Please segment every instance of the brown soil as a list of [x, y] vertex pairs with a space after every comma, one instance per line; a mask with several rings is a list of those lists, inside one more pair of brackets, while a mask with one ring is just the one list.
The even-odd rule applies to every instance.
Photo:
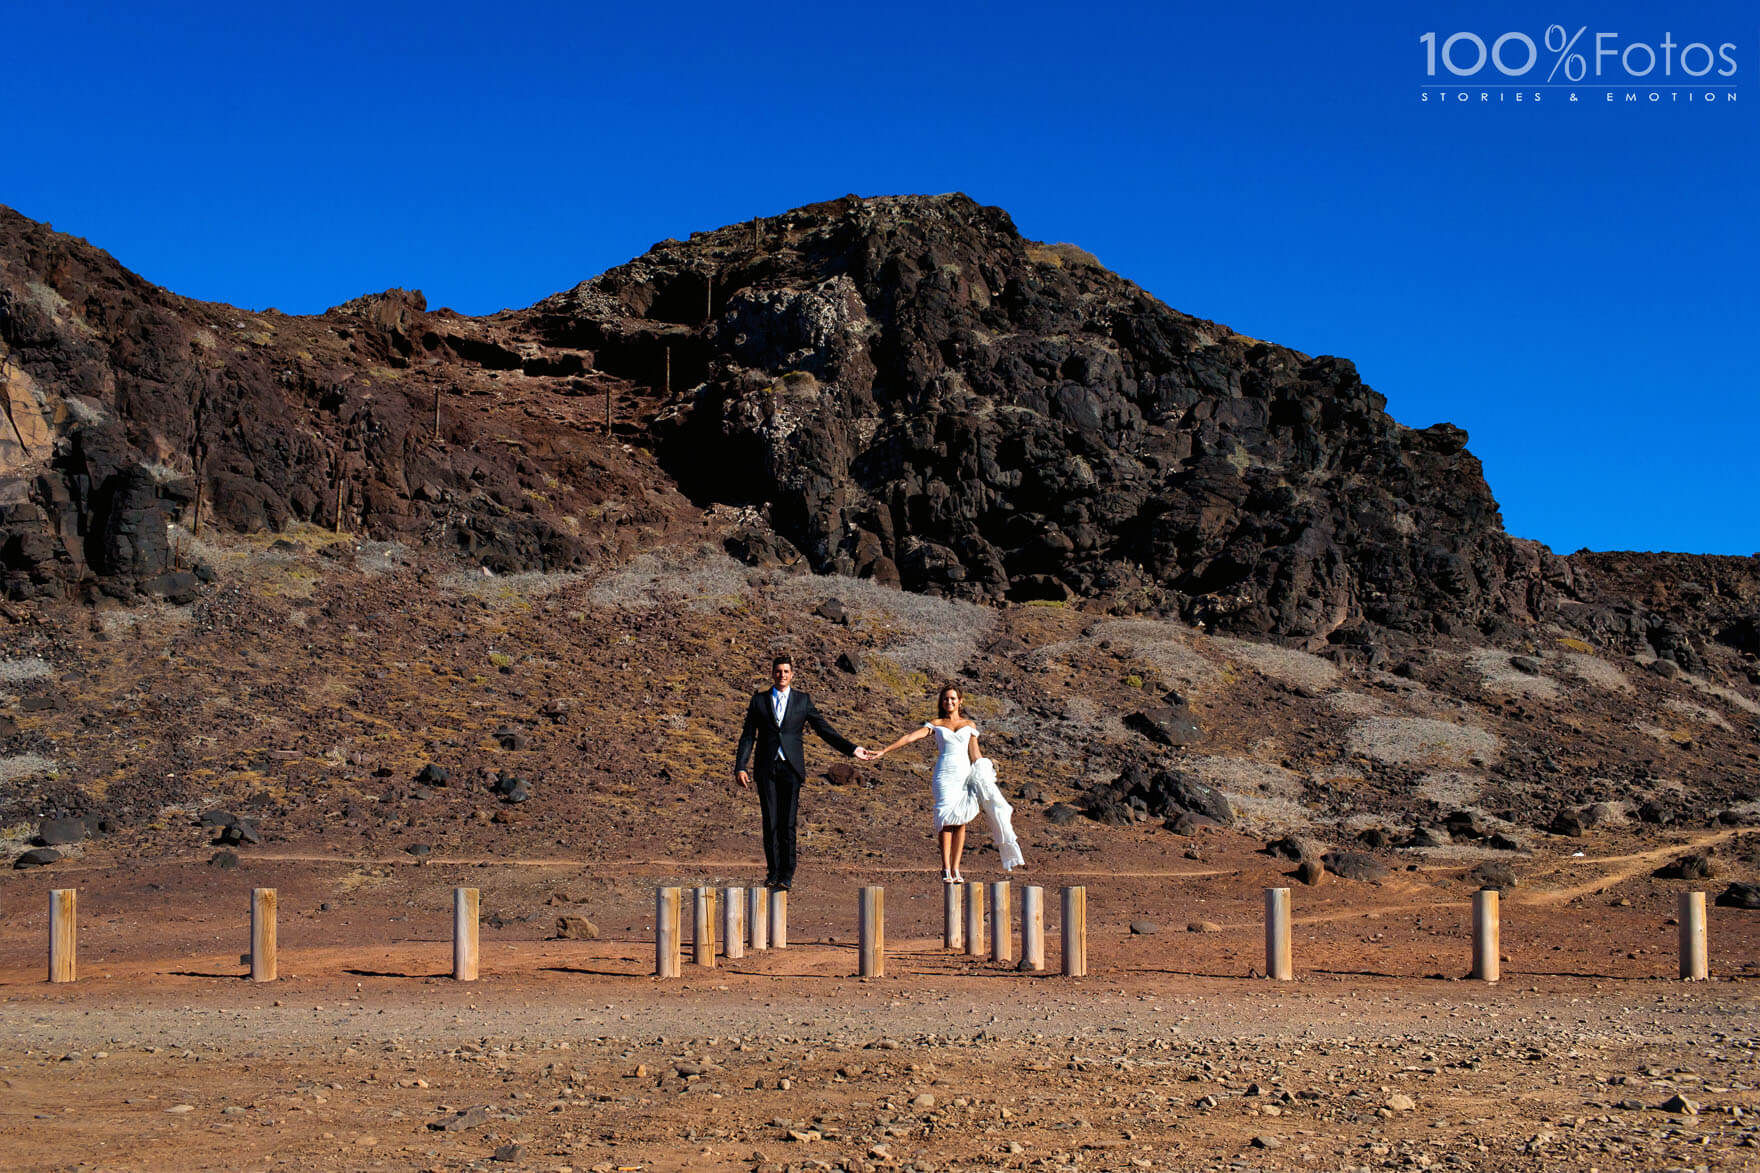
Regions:
[[[754, 881], [757, 858], [699, 862], [547, 860], [470, 862], [252, 857], [235, 873], [192, 863], [84, 867], [5, 879], [0, 978], [0, 1132], [16, 1169], [461, 1169], [519, 1144], [518, 1168], [640, 1170], [782, 1167], [1165, 1168], [1564, 1168], [1754, 1167], [1757, 1022], [1754, 914], [1712, 909], [1711, 983], [1675, 982], [1673, 897], [1618, 853], [1555, 862], [1535, 892], [1510, 892], [1504, 906], [1504, 978], [1496, 987], [1468, 981], [1470, 886], [1441, 870], [1295, 889], [1297, 981], [1264, 982], [1259, 889], [1288, 881], [1243, 837], [1209, 836], [1200, 866], [1146, 837], [1098, 860], [1072, 861], [1033, 847], [1050, 900], [1050, 973], [1036, 974], [941, 949], [939, 886], [927, 870], [809, 866], [792, 896], [789, 948], [653, 979], [652, 889], [657, 883]], [[81, 981], [55, 987], [41, 981], [48, 885], [80, 888]], [[256, 986], [242, 967], [251, 886], [280, 888], [280, 980]], [[458, 883], [483, 890], [482, 980], [451, 982], [447, 889]], [[888, 886], [888, 975], [855, 979], [855, 891], [865, 881]], [[1056, 887], [1073, 881], [1090, 890], [1090, 977], [1058, 975]], [[558, 912], [589, 911], [603, 933], [594, 941], [546, 941]], [[454, 1133], [429, 1127], [475, 1105], [488, 1105], [488, 1122]], [[1698, 1114], [1660, 1110], [1678, 1092]]]
[[[8, 782], [9, 802], [112, 812], [123, 825], [44, 869], [0, 874], [0, 1166], [21, 1169], [693, 1169], [1578, 1168], [1755, 1168], [1758, 913], [1711, 910], [1711, 983], [1674, 981], [1676, 893], [1754, 876], [1754, 829], [1714, 817], [1738, 805], [1751, 699], [1601, 655], [1595, 681], [1561, 651], [1540, 647], [1550, 688], [1509, 704], [1462, 649], [1438, 648], [1421, 682], [1185, 632], [1158, 642], [1069, 608], [978, 609], [902, 596], [885, 605], [831, 582], [752, 576], [709, 557], [578, 579], [469, 579], [397, 548], [362, 544], [342, 560], [316, 554], [334, 535], [302, 532], [205, 548], [222, 579], [194, 608], [26, 609], [7, 619], [1, 765], [52, 760], [58, 773]], [[969, 637], [956, 669], [1016, 804], [1032, 882], [1045, 886], [1054, 971], [1059, 886], [1089, 888], [1091, 976], [1073, 980], [945, 953], [924, 801], [927, 754], [900, 754], [845, 785], [809, 782], [789, 947], [664, 982], [652, 978], [655, 886], [751, 884], [762, 876], [754, 802], [726, 777], [743, 702], [775, 647], [789, 647], [825, 713], [868, 745], [919, 721], [939, 667], [909, 643], [927, 630], [931, 654]], [[1188, 694], [1205, 739], [1186, 753], [1151, 751], [1228, 788], [1246, 816], [1241, 829], [1178, 836], [1149, 821], [1115, 827], [1048, 816], [1147, 751], [1115, 715], [1171, 686]], [[1301, 887], [1260, 847], [1283, 830], [1347, 848], [1368, 820], [1397, 831], [1461, 803], [1522, 840], [1514, 853], [1472, 844], [1379, 853], [1387, 878]], [[1490, 858], [1513, 864], [1520, 882], [1504, 899], [1502, 983], [1469, 982], [1471, 867]], [[1614, 821], [1573, 839], [1539, 830], [1559, 804], [1626, 799], [1636, 766], [1677, 817], [1671, 826]], [[48, 889], [79, 889], [80, 981], [43, 983]], [[1263, 981], [1262, 889], [1294, 885], [1297, 981]], [[281, 979], [269, 987], [244, 979], [250, 891], [279, 889]], [[483, 977], [472, 986], [448, 979], [451, 887], [481, 889]], [[891, 950], [886, 978], [854, 978], [857, 887], [884, 883]], [[196, 814], [220, 805], [257, 820], [264, 837], [225, 870]], [[1660, 881], [1652, 871], [1689, 850], [1711, 850], [1716, 880]], [[489, 785], [503, 770], [532, 780], [530, 802], [500, 803]], [[561, 914], [589, 915], [599, 940], [550, 941]], [[817, 597], [846, 593], [848, 627], [811, 614]], [[414, 772], [430, 760], [454, 771], [447, 787], [417, 789]], [[480, 1104], [488, 1120], [454, 1133], [429, 1126]], [[1409, 764], [1412, 741], [1376, 739], [1417, 729], [1438, 760]], [[968, 875], [995, 879], [994, 849], [969, 852]], [[846, 649], [866, 657], [859, 674], [832, 667]], [[23, 821], [3, 829], [15, 851], [35, 828]], [[1443, 721], [1475, 736], [1435, 740]], [[1661, 1110], [1678, 1093], [1698, 1111]]]

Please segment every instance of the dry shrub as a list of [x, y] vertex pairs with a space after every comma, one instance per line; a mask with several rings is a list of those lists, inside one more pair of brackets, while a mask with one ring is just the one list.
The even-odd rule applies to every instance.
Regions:
[[0, 684], [14, 684], [48, 678], [52, 672], [51, 666], [44, 660], [34, 656], [13, 660], [0, 660]]
[[[1135, 656], [1155, 671], [1162, 684], [1186, 692], [1201, 691], [1217, 682], [1221, 675], [1219, 668], [1193, 645], [1207, 641], [1205, 637], [1194, 633], [1184, 625], [1175, 621], [1140, 619], [1113, 620], [1099, 625], [1090, 637], [1079, 642], [1080, 646], [1097, 645], [1099, 641], [1106, 640], [1129, 647]], [[1060, 644], [1040, 648], [1040, 654], [1052, 659], [1058, 650], [1073, 644]]]
[[1212, 645], [1225, 654], [1251, 667], [1264, 676], [1294, 687], [1302, 687], [1318, 692], [1334, 687], [1340, 675], [1338, 667], [1332, 662], [1314, 654], [1272, 644], [1259, 643], [1232, 637], [1215, 637]]
[[59, 773], [59, 766], [56, 761], [36, 754], [25, 754], [0, 758], [0, 785], [12, 783], [40, 775], [53, 775]]
[[748, 569], [715, 544], [705, 543], [689, 546], [663, 546], [643, 553], [624, 566], [601, 577], [587, 593], [589, 604], [618, 610], [643, 611], [677, 607], [704, 613], [744, 599], [748, 592]]
[[1568, 653], [1562, 657], [1564, 670], [1586, 683], [1606, 691], [1629, 694], [1635, 690], [1633, 684], [1617, 666], [1592, 654]]
[[1228, 799], [1244, 829], [1257, 833], [1280, 832], [1311, 825], [1312, 813], [1302, 800], [1303, 780], [1301, 775], [1274, 765], [1237, 757], [1193, 755], [1182, 759], [1179, 764], [1206, 784], [1220, 790]]
[[1760, 704], [1753, 699], [1735, 690], [1697, 676], [1687, 675], [1684, 679], [1698, 691], [1721, 700], [1752, 715], [1760, 716]]
[[1475, 727], [1425, 718], [1372, 717], [1359, 722], [1350, 729], [1347, 741], [1347, 751], [1387, 764], [1448, 766], [1491, 761], [1500, 753], [1501, 741], [1496, 735]]
[[1505, 650], [1487, 648], [1473, 651], [1466, 658], [1469, 665], [1479, 676], [1482, 687], [1490, 692], [1543, 700], [1556, 700], [1559, 695], [1557, 683], [1550, 677], [1525, 674], [1510, 664], [1512, 653]]
[[828, 598], [836, 598], [844, 605], [852, 626], [889, 639], [880, 652], [903, 669], [922, 672], [932, 680], [956, 678], [994, 631], [998, 621], [996, 610], [980, 604], [905, 591], [869, 580], [832, 575], [779, 577], [773, 584], [776, 599], [807, 610]]

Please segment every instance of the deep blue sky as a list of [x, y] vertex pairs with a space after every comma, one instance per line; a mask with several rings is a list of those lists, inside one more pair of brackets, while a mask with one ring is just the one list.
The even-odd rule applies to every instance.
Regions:
[[[1009, 210], [1028, 237], [1079, 244], [1174, 307], [1304, 351], [1349, 356], [1409, 426], [1448, 420], [1467, 428], [1511, 531], [1559, 549], [1666, 549], [1743, 554], [1760, 552], [1760, 383], [1752, 360], [1760, 329], [1760, 15], [1748, 3], [1434, 4], [1188, 4], [1139, 5], [315, 4], [15, 5], [6, 20], [6, 149], [0, 153], [0, 201], [90, 240], [151, 280], [188, 296], [305, 313], [393, 284], [424, 289], [431, 304], [476, 313], [525, 305], [640, 253], [656, 240], [842, 195], [959, 191]], [[1522, 103], [1422, 103], [1425, 32], [1527, 33], [1541, 51], [1536, 74], [1514, 80], [1488, 71], [1450, 92], [1542, 79], [1555, 60], [1541, 42], [1552, 21], [1617, 41], [1735, 43], [1736, 69], [1737, 102], [1688, 104], [1679, 84], [1644, 84], [1640, 104], [1606, 103], [1607, 82]]]

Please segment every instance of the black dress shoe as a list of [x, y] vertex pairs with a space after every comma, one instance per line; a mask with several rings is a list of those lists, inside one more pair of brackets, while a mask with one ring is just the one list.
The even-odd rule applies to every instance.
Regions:
[[792, 880], [779, 879], [770, 883], [769, 886], [777, 890], [785, 892], [791, 890]]
[[761, 885], [766, 888], [773, 888], [777, 886], [777, 879], [773, 876], [766, 876]]

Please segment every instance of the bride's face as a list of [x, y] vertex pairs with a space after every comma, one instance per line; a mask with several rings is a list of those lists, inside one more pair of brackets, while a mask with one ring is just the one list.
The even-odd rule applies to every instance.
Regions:
[[957, 690], [945, 690], [941, 696], [941, 706], [944, 717], [958, 717], [961, 705], [961, 697]]

